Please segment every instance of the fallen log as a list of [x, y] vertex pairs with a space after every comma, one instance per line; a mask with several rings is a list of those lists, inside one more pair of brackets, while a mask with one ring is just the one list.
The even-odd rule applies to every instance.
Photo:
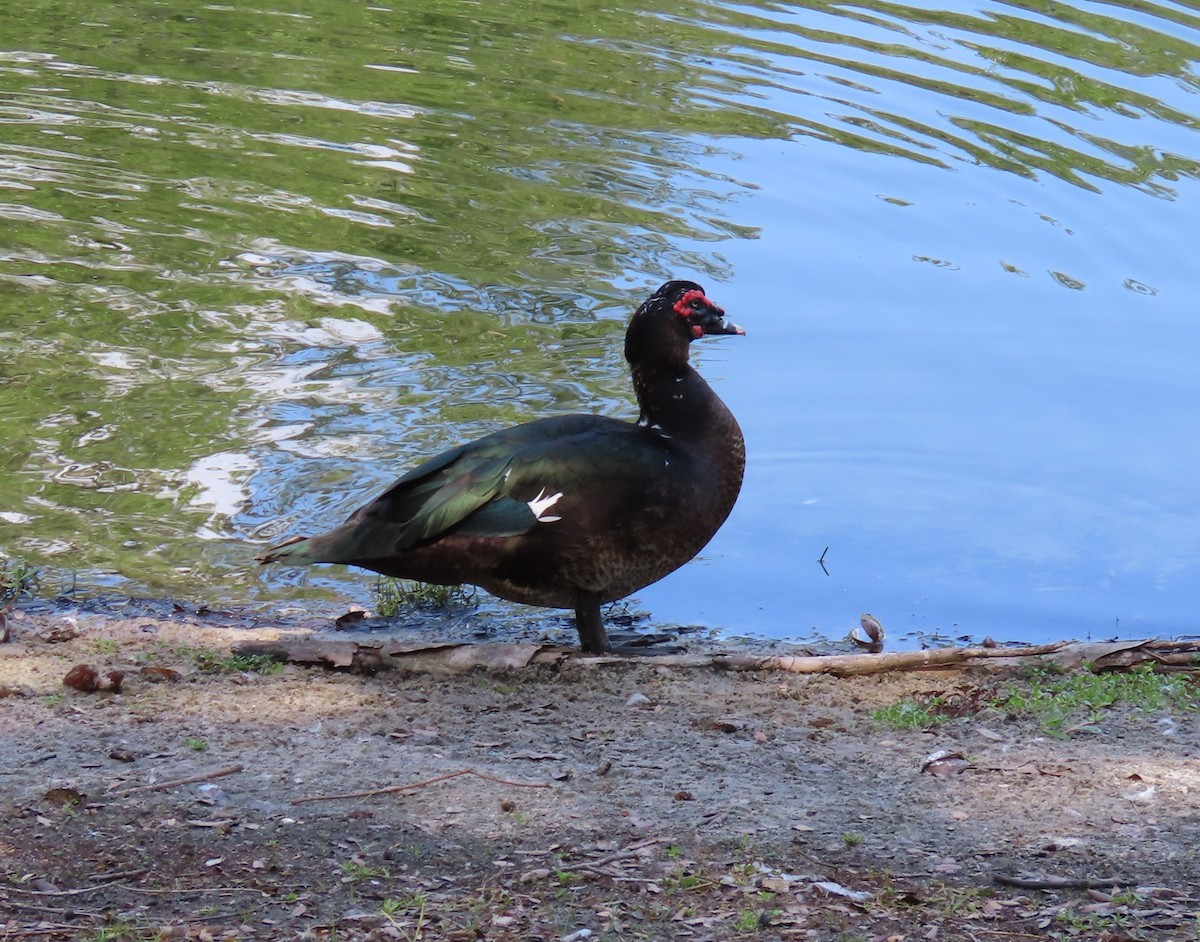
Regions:
[[452, 675], [477, 669], [510, 670], [535, 665], [593, 669], [618, 664], [645, 663], [677, 668], [701, 668], [742, 672], [759, 671], [857, 676], [890, 672], [964, 668], [1006, 660], [1021, 663], [1034, 659], [1067, 671], [1084, 667], [1094, 671], [1129, 670], [1146, 664], [1157, 670], [1200, 670], [1200, 642], [1151, 640], [1107, 643], [1060, 643], [1007, 647], [946, 648], [874, 654], [838, 654], [805, 656], [757, 655], [727, 653], [645, 656], [618, 655], [591, 657], [554, 645], [498, 643], [490, 644], [359, 642], [343, 639], [323, 640], [309, 637], [233, 645], [233, 654], [264, 656], [283, 662], [370, 672], [385, 669]]

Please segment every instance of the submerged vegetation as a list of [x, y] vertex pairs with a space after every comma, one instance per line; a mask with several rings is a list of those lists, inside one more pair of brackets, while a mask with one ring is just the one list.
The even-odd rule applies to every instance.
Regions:
[[19, 559], [0, 557], [0, 602], [7, 602], [20, 597], [32, 596], [37, 590], [39, 583], [39, 571]]
[[472, 587], [461, 585], [439, 585], [381, 577], [374, 584], [371, 589], [377, 613], [381, 618], [390, 618], [402, 611], [413, 608], [441, 609], [456, 605], [468, 605], [474, 602], [475, 592]]

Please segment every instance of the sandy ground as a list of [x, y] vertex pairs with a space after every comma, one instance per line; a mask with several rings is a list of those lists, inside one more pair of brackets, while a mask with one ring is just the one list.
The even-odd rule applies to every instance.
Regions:
[[[1024, 682], [1016, 670], [922, 673], [848, 679], [662, 667], [643, 657], [595, 668], [572, 663], [442, 677], [388, 670], [367, 674], [290, 665], [262, 674], [227, 661], [233, 644], [310, 635], [314, 626], [274, 625], [228, 613], [127, 617], [19, 607], [8, 615], [9, 640], [0, 645], [0, 939], [629, 939], [1198, 939], [1200, 930], [1200, 734], [1193, 713], [1151, 714], [1114, 706], [1089, 730], [1053, 739], [1035, 721], [984, 707], [929, 731], [895, 731], [873, 721], [872, 712], [933, 689], [980, 706], [1003, 687]], [[68, 671], [80, 664], [124, 674], [119, 690], [78, 691], [63, 684]], [[921, 771], [925, 758], [938, 749], [960, 754], [970, 765], [957, 775]], [[996, 883], [996, 875], [1100, 882], [1047, 889]], [[404, 785], [412, 788], [359, 797], [332, 797]]]

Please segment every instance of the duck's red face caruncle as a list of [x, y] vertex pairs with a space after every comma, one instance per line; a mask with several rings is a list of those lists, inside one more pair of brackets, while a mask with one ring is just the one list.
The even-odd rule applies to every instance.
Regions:
[[740, 327], [725, 320], [723, 309], [709, 300], [701, 289], [692, 288], [683, 292], [672, 306], [673, 311], [687, 322], [693, 340], [708, 334], [731, 334], [744, 335], [745, 331]]

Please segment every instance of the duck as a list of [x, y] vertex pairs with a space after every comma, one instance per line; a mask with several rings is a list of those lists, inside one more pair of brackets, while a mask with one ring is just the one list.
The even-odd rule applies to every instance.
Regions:
[[593, 414], [554, 415], [507, 428], [450, 449], [415, 466], [336, 528], [312, 537], [296, 536], [255, 556], [261, 564], [347, 564], [387, 576], [443, 585], [472, 584], [508, 601], [574, 611], [581, 652], [601, 655], [614, 651], [602, 619], [601, 607], [651, 585], [696, 557], [727, 519], [740, 492], [746, 462], [743, 434], [731, 411], [689, 362], [690, 343], [702, 338], [745, 334], [695, 281], [671, 280], [661, 286], [632, 314], [623, 345], [640, 414], [635, 421]]

